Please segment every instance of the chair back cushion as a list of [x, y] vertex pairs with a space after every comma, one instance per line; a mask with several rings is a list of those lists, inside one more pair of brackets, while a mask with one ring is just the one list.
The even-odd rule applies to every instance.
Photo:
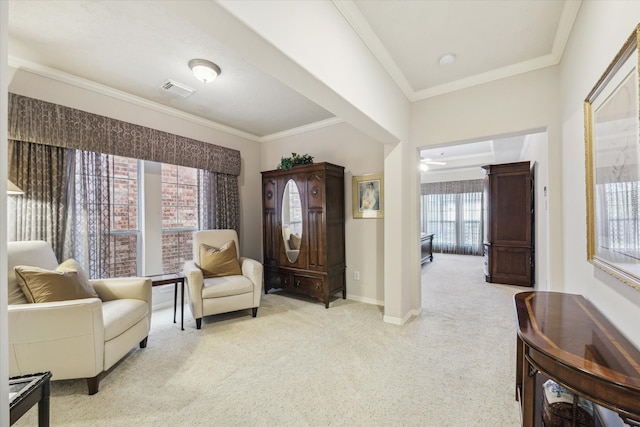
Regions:
[[231, 229], [225, 229], [223, 230], [204, 230], [193, 232], [193, 259], [197, 265], [201, 265], [200, 254], [200, 246], [202, 243], [217, 248], [221, 247], [231, 240], [235, 242], [237, 259], [239, 259], [239, 247], [237, 234], [235, 230]]
[[54, 270], [59, 265], [51, 246], [47, 241], [21, 241], [19, 242], [8, 242], [7, 247], [8, 263], [7, 261], [8, 279], [8, 304], [15, 304], [28, 303], [28, 302], [19, 284], [15, 272], [15, 266], [22, 265], [26, 265], [43, 268], [49, 270]]
[[37, 267], [27, 266], [16, 266], [15, 271], [24, 294], [30, 303], [52, 302], [57, 301], [64, 301], [87, 298], [98, 298], [98, 295], [88, 283], [82, 283], [77, 271], [70, 271], [48, 270]]
[[202, 271], [204, 278], [229, 276], [234, 275], [242, 275], [242, 271], [237, 258], [237, 250], [234, 240], [230, 240], [219, 248], [202, 243], [200, 246], [200, 264], [198, 264]]

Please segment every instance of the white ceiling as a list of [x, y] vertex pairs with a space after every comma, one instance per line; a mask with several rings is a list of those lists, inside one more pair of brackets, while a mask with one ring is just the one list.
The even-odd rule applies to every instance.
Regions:
[[452, 145], [420, 149], [420, 159], [430, 160], [441, 164], [428, 163], [429, 170], [423, 173], [433, 173], [448, 172], [466, 169], [474, 169], [478, 170], [481, 165], [507, 163], [527, 160], [526, 153], [531, 140], [529, 135], [515, 135], [496, 139], [475, 141]]
[[[257, 141], [284, 132], [336, 119], [333, 114], [302, 96], [274, 77], [265, 73], [187, 21], [174, 16], [162, 1], [95, 1], [9, 0], [9, 65], [51, 77], [114, 93], [114, 89], [236, 130]], [[395, 1], [335, 0], [334, 4], [357, 31], [411, 102], [416, 100], [558, 63], [580, 4], [580, 0], [461, 0]], [[211, 60], [221, 66], [222, 74], [215, 82], [205, 85], [194, 78], [186, 64], [194, 57]], [[165, 92], [159, 87], [169, 78], [195, 89], [196, 93], [185, 99]], [[438, 57], [447, 52], [456, 53], [457, 61], [447, 66], [438, 65]], [[198, 8], [198, 2], [184, 2], [184, 8]]]

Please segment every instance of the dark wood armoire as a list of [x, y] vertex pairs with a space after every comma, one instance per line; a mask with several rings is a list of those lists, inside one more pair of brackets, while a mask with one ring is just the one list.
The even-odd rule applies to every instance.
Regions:
[[484, 182], [483, 204], [484, 214], [484, 238], [485, 278], [487, 282], [525, 286], [533, 286], [535, 277], [534, 229], [534, 178], [530, 162], [521, 162], [483, 166]]
[[275, 170], [262, 172], [263, 238], [264, 283], [265, 293], [272, 289], [280, 289], [306, 295], [319, 300], [328, 308], [330, 296], [341, 291], [343, 299], [346, 298], [344, 167], [326, 163], [297, 166], [290, 170]]

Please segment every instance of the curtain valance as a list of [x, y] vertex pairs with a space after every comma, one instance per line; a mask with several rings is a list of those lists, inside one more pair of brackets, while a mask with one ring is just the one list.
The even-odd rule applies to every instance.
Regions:
[[421, 186], [421, 195], [436, 194], [453, 194], [468, 193], [483, 192], [483, 182], [482, 178], [477, 180], [452, 181], [446, 182], [422, 183]]
[[240, 174], [241, 160], [239, 151], [180, 136], [138, 125], [27, 97], [10, 93], [9, 100], [8, 135], [9, 139], [67, 148], [77, 149], [202, 169], [236, 176]]

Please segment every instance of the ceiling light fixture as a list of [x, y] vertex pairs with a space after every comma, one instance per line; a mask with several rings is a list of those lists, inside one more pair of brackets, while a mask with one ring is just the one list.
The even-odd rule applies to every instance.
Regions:
[[193, 73], [196, 78], [206, 84], [215, 80], [217, 76], [221, 74], [221, 70], [219, 66], [210, 61], [202, 59], [191, 59], [188, 64]]
[[456, 54], [454, 53], [447, 53], [443, 55], [442, 55], [439, 60], [439, 64], [445, 66], [443, 65], [448, 65], [453, 63], [456, 59]]

